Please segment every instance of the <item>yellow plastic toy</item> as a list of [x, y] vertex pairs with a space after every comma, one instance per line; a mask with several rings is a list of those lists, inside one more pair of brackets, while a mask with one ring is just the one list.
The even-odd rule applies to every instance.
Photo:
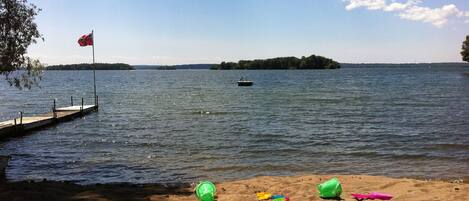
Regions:
[[272, 196], [272, 194], [271, 193], [263, 192], [258, 192], [260, 193], [256, 193], [258, 200], [267, 200], [271, 198]]

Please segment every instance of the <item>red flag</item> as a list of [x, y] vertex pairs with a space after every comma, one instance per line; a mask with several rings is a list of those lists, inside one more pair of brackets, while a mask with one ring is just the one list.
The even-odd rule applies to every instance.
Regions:
[[86, 46], [93, 45], [93, 36], [91, 32], [90, 34], [81, 36], [78, 40], [79, 45], [82, 46]]

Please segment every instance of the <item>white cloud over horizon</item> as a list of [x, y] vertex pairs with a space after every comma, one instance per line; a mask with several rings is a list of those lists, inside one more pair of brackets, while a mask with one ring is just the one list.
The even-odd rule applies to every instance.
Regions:
[[462, 11], [458, 9], [456, 5], [452, 4], [444, 5], [439, 8], [432, 8], [421, 6], [423, 0], [408, 0], [405, 2], [397, 2], [396, 0], [392, 0], [389, 2], [385, 0], [342, 0], [349, 3], [345, 8], [348, 11], [360, 8], [365, 8], [369, 10], [381, 10], [387, 12], [397, 12], [399, 17], [403, 19], [422, 22], [426, 23], [430, 23], [436, 27], [441, 28], [445, 26], [451, 18], [465, 18], [465, 23], [469, 23], [469, 11]]

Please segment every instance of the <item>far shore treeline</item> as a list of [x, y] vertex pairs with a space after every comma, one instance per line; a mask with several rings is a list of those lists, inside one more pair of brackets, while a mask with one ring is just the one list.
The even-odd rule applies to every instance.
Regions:
[[340, 64], [333, 60], [322, 56], [310, 55], [312, 56], [299, 58], [293, 57], [280, 57], [268, 59], [245, 60], [241, 60], [237, 63], [233, 62], [223, 62], [219, 64], [212, 66], [211, 70], [239, 70], [243, 69], [252, 70], [261, 70], [266, 69], [270, 70], [291, 69], [336, 69], [340, 68]]
[[439, 63], [341, 63], [342, 68], [440, 68], [459, 67], [465, 67], [465, 68], [469, 67], [469, 63], [455, 62], [443, 62]]
[[132, 66], [128, 64], [120, 63], [115, 63], [111, 64], [107, 63], [103, 63], [89, 64], [84, 63], [80, 64], [76, 64], [60, 65], [56, 65], [48, 66], [44, 69], [49, 70], [94, 70], [92, 69], [101, 70], [134, 70], [136, 69]]
[[[469, 63], [456, 62], [442, 63], [343, 63], [337, 64], [333, 60], [325, 61], [321, 61], [322, 65], [320, 64], [312, 65], [312, 61], [320, 63], [319, 60], [310, 60], [309, 66], [313, 68], [305, 68], [305, 64], [300, 62], [300, 68], [299, 68], [294, 65], [296, 61], [291, 60], [292, 57], [279, 57], [279, 58], [260, 60], [255, 60], [251, 61], [243, 60], [237, 63], [230, 62], [219, 64], [194, 64], [172, 65], [131, 65], [123, 63], [116, 63], [112, 64], [106, 63], [96, 63], [96, 70], [189, 70], [202, 70], [215, 69], [228, 70], [259, 69], [263, 70], [274, 69], [272, 70], [280, 69], [334, 69], [326, 65], [331, 65], [327, 62], [332, 62], [332, 65], [339, 65], [334, 68], [439, 68], [458, 67], [469, 68]], [[44, 70], [93, 70], [93, 64], [70, 64], [66, 65], [55, 65], [47, 66]], [[258, 65], [246, 68], [246, 62], [253, 62], [248, 65]], [[325, 62], [326, 66], [327, 67], [321, 68]], [[243, 68], [238, 67], [240, 63]], [[327, 60], [327, 58], [321, 57], [323, 58]], [[221, 68], [222, 64], [224, 68]], [[265, 65], [271, 65], [270, 67]]]

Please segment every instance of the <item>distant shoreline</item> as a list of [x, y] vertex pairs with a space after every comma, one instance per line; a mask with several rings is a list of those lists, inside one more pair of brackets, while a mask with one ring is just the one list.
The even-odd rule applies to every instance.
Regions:
[[113, 64], [107, 63], [97, 63], [93, 64], [81, 63], [83, 64], [78, 64], [58, 65], [54, 65], [45, 67], [45, 70], [134, 70], [136, 69], [132, 66], [128, 64], [120, 63], [111, 63]]
[[461, 62], [442, 62], [438, 63], [341, 63], [342, 68], [409, 68], [428, 67], [436, 67], [434, 68], [443, 67], [469, 67], [469, 63]]
[[[213, 66], [218, 64], [192, 64], [170, 65], [135, 65], [123, 64], [120, 63], [116, 64], [96, 64], [96, 70], [210, 70]], [[441, 62], [439, 63], [340, 63], [341, 68], [430, 68], [437, 68], [460, 67], [469, 68], [469, 63], [459, 62]], [[66, 65], [54, 65], [45, 67], [45, 70], [69, 71], [70, 70], [93, 70], [92, 64], [70, 64]], [[287, 69], [283, 68], [279, 69], [272, 69], [268, 68], [266, 69], [223, 69], [226, 70], [324, 70], [322, 69]]]

